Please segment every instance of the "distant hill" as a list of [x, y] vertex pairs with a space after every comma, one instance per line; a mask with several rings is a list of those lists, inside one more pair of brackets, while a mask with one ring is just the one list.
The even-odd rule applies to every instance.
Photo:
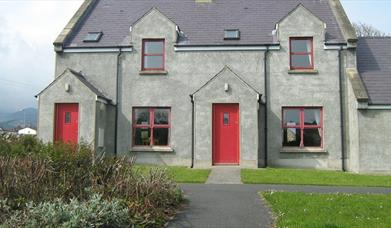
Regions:
[[0, 113], [0, 128], [2, 128], [6, 130], [16, 129], [20, 129], [26, 127], [28, 127], [36, 129], [37, 127], [37, 109], [33, 108], [27, 108], [20, 111], [12, 113]]

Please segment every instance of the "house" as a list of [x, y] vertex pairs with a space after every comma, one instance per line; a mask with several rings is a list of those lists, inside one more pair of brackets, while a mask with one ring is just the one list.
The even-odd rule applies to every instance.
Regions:
[[27, 128], [20, 129], [18, 132], [18, 135], [36, 135], [37, 133], [37, 131], [33, 129], [27, 127]]
[[357, 38], [351, 24], [338, 0], [248, 0], [239, 2], [235, 0], [152, 0], [148, 1], [86, 0], [55, 41], [56, 60], [54, 81], [37, 95], [39, 108], [38, 135], [44, 141], [84, 142], [93, 145], [96, 151], [121, 156], [136, 156], [137, 162], [144, 163], [206, 167], [217, 165], [235, 165], [254, 168], [267, 166], [312, 168], [361, 172], [391, 172], [391, 143], [389, 135], [391, 112], [390, 38]]

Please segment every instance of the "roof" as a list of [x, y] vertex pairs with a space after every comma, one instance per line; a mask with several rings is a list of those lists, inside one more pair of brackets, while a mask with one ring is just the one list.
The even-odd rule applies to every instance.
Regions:
[[374, 104], [378, 105], [391, 104], [391, 37], [379, 37], [375, 38], [359, 38], [358, 42], [357, 53], [357, 62], [358, 70], [369, 96], [369, 104]]
[[67, 68], [60, 76], [56, 77], [54, 81], [49, 84], [49, 85], [36, 95], [36, 97], [37, 97], [54, 84], [64, 75], [68, 72], [70, 73], [78, 79], [88, 88], [95, 94], [100, 98], [104, 99], [107, 101], [111, 101], [111, 99], [110, 99], [105, 95], [96, 87], [90, 82], [80, 73], [73, 70], [69, 68]]
[[194, 95], [196, 94], [204, 88], [207, 87], [212, 81], [225, 74], [223, 73], [228, 72], [231, 74], [250, 90], [260, 95], [260, 93], [243, 79], [237, 74], [229, 67], [227, 65], [225, 66], [224, 66], [222, 70], [221, 70], [214, 76], [210, 79], [204, 84], [200, 87], [194, 92], [190, 95]]
[[[278, 22], [300, 4], [301, 4], [327, 24], [326, 41], [332, 43], [346, 43], [328, 0], [215, 0], [211, 3], [197, 3], [193, 0], [96, 0], [95, 4], [81, 19], [73, 33], [65, 40], [64, 47], [111, 47], [122, 45], [129, 32], [129, 27], [154, 7], [175, 23], [187, 37], [178, 45], [242, 45], [269, 44], [273, 43], [272, 32]], [[239, 29], [241, 34], [241, 40], [224, 40], [224, 29]], [[87, 43], [82, 41], [89, 32], [100, 32], [104, 34], [98, 43]]]

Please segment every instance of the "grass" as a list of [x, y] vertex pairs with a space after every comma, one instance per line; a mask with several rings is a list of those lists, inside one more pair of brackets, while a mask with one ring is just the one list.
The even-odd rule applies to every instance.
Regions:
[[336, 171], [307, 170], [297, 169], [282, 169], [268, 168], [266, 169], [242, 169], [241, 174], [242, 182], [248, 184], [282, 184], [305, 185], [341, 186], [354, 186], [391, 187], [391, 175], [365, 175], [348, 173]]
[[277, 217], [277, 227], [309, 227], [313, 228], [320, 227], [378, 227], [391, 227], [391, 195], [374, 195], [352, 194], [318, 194], [304, 193], [282, 192], [263, 192], [262, 195], [270, 204], [274, 213]]
[[166, 169], [169, 175], [172, 176], [173, 180], [178, 183], [205, 183], [209, 175], [210, 171], [210, 169], [193, 169], [185, 167], [177, 166], [162, 166], [142, 165], [138, 165], [136, 166], [144, 172], [146, 172], [153, 168]]

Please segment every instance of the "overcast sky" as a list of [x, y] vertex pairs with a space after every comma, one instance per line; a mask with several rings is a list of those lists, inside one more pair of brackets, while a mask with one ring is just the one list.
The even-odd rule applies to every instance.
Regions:
[[[36, 94], [54, 79], [54, 53], [52, 44], [56, 37], [81, 4], [83, 2], [79, 0], [0, 0], [0, 112], [13, 112], [28, 107], [36, 107], [36, 102], [33, 96]], [[351, 20], [355, 22], [359, 21], [371, 24], [383, 31], [391, 34], [391, 0], [341, 0], [347, 13]]]

